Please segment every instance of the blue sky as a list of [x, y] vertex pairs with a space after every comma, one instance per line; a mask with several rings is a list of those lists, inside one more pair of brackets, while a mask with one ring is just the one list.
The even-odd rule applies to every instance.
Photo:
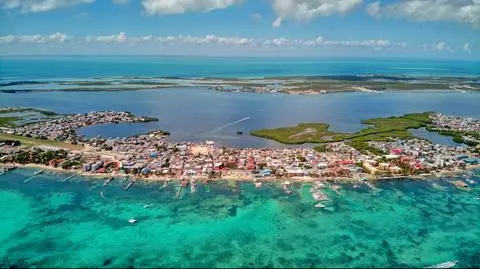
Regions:
[[0, 0], [0, 55], [23, 54], [116, 54], [205, 55], [220, 56], [224, 55], [257, 56], [299, 56], [420, 57], [425, 58], [480, 59], [480, 0], [234, 0]]

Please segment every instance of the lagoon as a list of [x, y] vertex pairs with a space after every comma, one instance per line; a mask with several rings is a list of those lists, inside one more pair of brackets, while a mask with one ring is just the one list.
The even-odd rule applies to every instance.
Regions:
[[[91, 136], [101, 135], [106, 137], [127, 136], [159, 129], [167, 130], [172, 134], [169, 139], [174, 142], [215, 140], [219, 145], [242, 147], [284, 147], [280, 143], [247, 135], [252, 130], [296, 125], [300, 122], [329, 122], [333, 131], [354, 132], [365, 127], [359, 122], [364, 119], [392, 116], [418, 112], [433, 111], [462, 116], [480, 117], [480, 92], [441, 92], [435, 91], [409, 92], [387, 92], [382, 94], [355, 92], [308, 96], [304, 95], [273, 94], [269, 93], [237, 93], [219, 92], [203, 88], [173, 88], [152, 90], [108, 92], [74, 92], [0, 93], [0, 106], [17, 106], [41, 108], [61, 113], [79, 113], [102, 110], [130, 111], [135, 114], [156, 117], [161, 120], [143, 124], [92, 126], [79, 130], [80, 134]], [[247, 116], [249, 119], [234, 124]], [[237, 131], [242, 131], [244, 135], [237, 135]]]

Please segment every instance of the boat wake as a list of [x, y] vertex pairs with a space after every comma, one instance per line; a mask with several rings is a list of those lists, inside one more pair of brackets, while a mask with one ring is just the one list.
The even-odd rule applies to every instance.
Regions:
[[216, 128], [211, 131], [211, 133], [215, 133], [220, 131], [228, 127], [242, 122], [250, 119], [252, 117], [247, 117], [243, 118], [239, 120], [233, 121], [221, 126]]

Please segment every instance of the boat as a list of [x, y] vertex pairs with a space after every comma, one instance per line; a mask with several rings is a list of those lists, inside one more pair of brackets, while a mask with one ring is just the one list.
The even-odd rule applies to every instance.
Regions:
[[353, 184], [353, 188], [359, 188], [359, 186], [355, 184], [354, 186]]
[[105, 198], [103, 190], [101, 193], [100, 191], [100, 195], [103, 197], [101, 198]]
[[340, 186], [338, 185], [332, 185], [331, 187], [334, 192], [335, 192], [339, 195], [341, 195], [340, 190], [339, 192]]
[[133, 224], [137, 222], [136, 220], [132, 218], [131, 220], [130, 218], [128, 222], [131, 224]]
[[146, 204], [142, 207], [145, 208], [147, 208], [151, 206], [153, 204]]
[[236, 131], [237, 135], [242, 135], [244, 133], [241, 131], [237, 131], [237, 133]]
[[285, 181], [283, 184], [283, 189], [287, 195], [291, 195], [293, 192], [287, 187], [291, 184], [290, 183], [289, 181]]
[[324, 205], [320, 203], [319, 203], [315, 205], [315, 208], [325, 208], [325, 205]]
[[451, 262], [446, 262], [435, 265], [430, 266], [426, 267], [423, 268], [451, 268], [455, 266], [458, 262], [459, 261], [449, 261]]
[[44, 172], [46, 170], [43, 169], [41, 170], [39, 170], [33, 173], [33, 175], [38, 175]]
[[477, 182], [473, 180], [469, 179], [466, 179], [466, 181], [470, 184], [476, 184]]

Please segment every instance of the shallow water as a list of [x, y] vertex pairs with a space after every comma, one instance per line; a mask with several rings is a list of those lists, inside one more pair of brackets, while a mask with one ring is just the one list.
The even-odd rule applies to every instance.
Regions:
[[367, 58], [343, 58], [261, 57], [211, 57], [145, 56], [44, 56], [22, 56], [20, 57], [0, 57], [0, 77], [4, 80], [32, 80], [75, 79], [79, 78], [131, 76], [162, 77], [170, 76], [183, 77], [273, 77], [298, 75], [302, 76], [323, 75], [370, 75], [374, 74], [420, 76], [455, 76], [478, 77], [480, 70], [478, 62], [472, 61], [405, 59]]
[[[315, 208], [307, 185], [294, 186], [295, 195], [287, 196], [277, 187], [266, 184], [258, 190], [250, 183], [199, 185], [198, 193], [183, 192], [179, 199], [175, 198], [177, 185], [172, 184], [160, 191], [161, 184], [136, 184], [125, 192], [117, 179], [104, 188], [101, 181], [76, 177], [64, 183], [59, 182], [66, 175], [41, 174], [26, 184], [23, 179], [30, 177], [34, 170], [18, 169], [0, 177], [0, 210], [3, 216], [0, 226], [0, 254], [1, 266], [56, 267], [197, 267], [313, 267], [420, 267], [458, 259], [460, 267], [480, 267], [480, 237], [480, 201], [474, 198], [480, 196], [480, 189], [477, 184], [469, 193], [451, 187], [447, 180], [436, 181], [445, 189], [432, 188], [431, 182], [386, 182], [377, 184], [378, 191], [371, 191], [363, 185], [361, 189], [353, 189], [351, 185], [342, 185], [341, 196], [328, 191], [332, 199], [326, 209]], [[480, 182], [479, 176], [464, 176]], [[132, 225], [127, 222], [134, 217], [138, 222]], [[105, 199], [99, 194], [103, 190]], [[151, 203], [149, 208], [142, 207]]]

